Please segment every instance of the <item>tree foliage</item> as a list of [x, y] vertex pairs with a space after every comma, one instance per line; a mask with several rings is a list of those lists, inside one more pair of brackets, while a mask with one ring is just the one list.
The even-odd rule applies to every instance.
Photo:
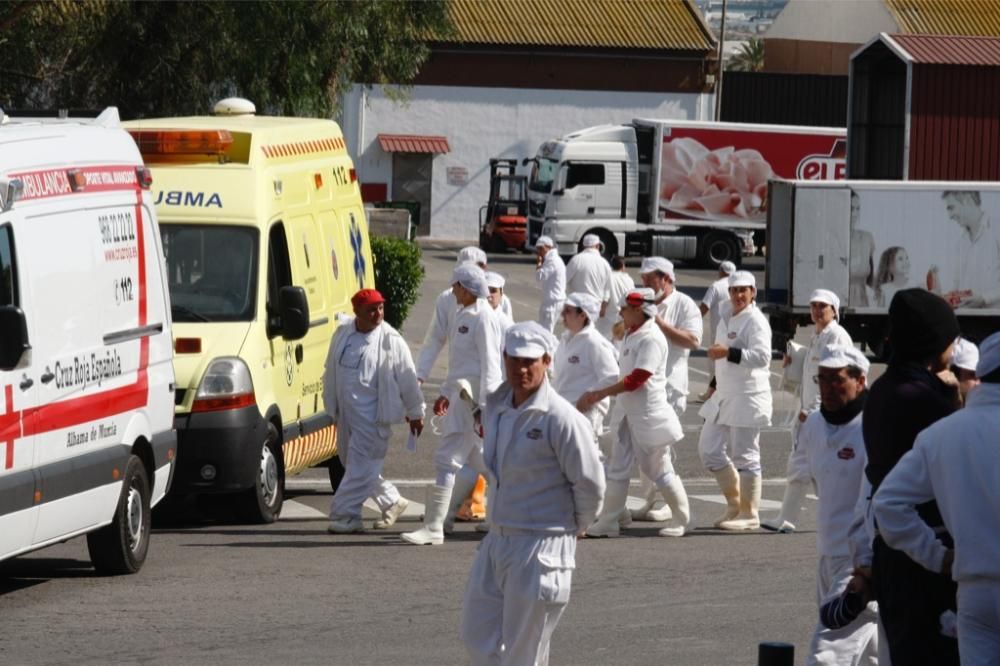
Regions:
[[738, 51], [728, 60], [726, 68], [733, 71], [754, 72], [762, 71], [764, 66], [764, 44], [762, 39], [753, 37], [747, 41], [742, 43]]
[[234, 94], [253, 100], [262, 114], [330, 117], [336, 112], [341, 94], [353, 83], [371, 85], [402, 84], [412, 80], [430, 53], [426, 43], [430, 35], [446, 35], [452, 30], [443, 0], [337, 0], [226, 2], [193, 2], [118, 0], [10, 0], [0, 4], [0, 104], [17, 108], [100, 108], [116, 104], [124, 117], [200, 114], [208, 112], [216, 99]]
[[385, 320], [400, 331], [412, 307], [419, 298], [420, 286], [425, 275], [425, 270], [421, 258], [421, 250], [416, 244], [399, 238], [386, 237], [371, 235], [370, 240], [375, 266], [375, 286], [385, 297]]

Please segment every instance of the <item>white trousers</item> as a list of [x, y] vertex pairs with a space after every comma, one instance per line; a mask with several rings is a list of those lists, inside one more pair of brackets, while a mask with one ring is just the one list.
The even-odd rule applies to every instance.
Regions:
[[[704, 465], [710, 471], [719, 471], [733, 464], [738, 471], [754, 472], [758, 475], [761, 471], [759, 441], [760, 427], [731, 426], [705, 422], [701, 431], [698, 444], [699, 454]], [[732, 452], [732, 458], [728, 452], [730, 448]]]
[[434, 458], [437, 485], [449, 487], [454, 487], [455, 474], [467, 463], [482, 475], [486, 472], [483, 457], [483, 441], [474, 431], [474, 419], [470, 405], [450, 395], [448, 411], [443, 420], [443, 434]]
[[538, 323], [543, 327], [553, 332], [561, 314], [564, 303], [563, 301], [551, 302], [545, 302], [543, 301], [539, 308], [539, 312]]
[[534, 534], [504, 535], [502, 527], [493, 528], [481, 543], [474, 560], [465, 592], [460, 633], [473, 665], [543, 666], [547, 664], [551, 636], [569, 600], [575, 559], [576, 538], [573, 534], [547, 536]]
[[958, 586], [958, 633], [960, 658], [963, 665], [988, 666], [1000, 666], [1000, 581], [982, 579], [969, 582], [960, 582]]
[[[873, 609], [874, 604], [870, 604], [852, 623], [839, 629], [829, 629], [818, 622], [813, 636], [806, 662], [807, 666], [876, 666], [878, 662], [878, 637], [877, 614]], [[820, 556], [817, 579], [817, 605], [821, 605], [843, 593], [852, 577], [853, 565], [850, 556]]]
[[653, 446], [638, 446], [630, 429], [627, 415], [619, 424], [609, 460], [606, 466], [606, 477], [608, 481], [630, 481], [633, 467], [637, 464], [641, 473], [658, 487], [666, 485], [674, 473], [671, 445], [667, 443]]
[[338, 454], [345, 469], [345, 474], [331, 503], [330, 512], [330, 520], [360, 518], [362, 514], [362, 506], [367, 497], [372, 497], [381, 511], [385, 511], [400, 499], [400, 495], [396, 487], [381, 476], [387, 446], [387, 442], [379, 438], [372, 428], [352, 428], [349, 419], [342, 419], [338, 426]]

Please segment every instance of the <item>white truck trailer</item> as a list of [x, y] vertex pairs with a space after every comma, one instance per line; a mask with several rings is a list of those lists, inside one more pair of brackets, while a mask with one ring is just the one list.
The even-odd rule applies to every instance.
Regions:
[[845, 129], [667, 120], [636, 119], [631, 124], [590, 127], [542, 144], [533, 158], [529, 189], [529, 245], [543, 234], [552, 237], [562, 255], [575, 254], [585, 233], [600, 235], [607, 255], [644, 256], [652, 254], [714, 266], [727, 259], [739, 263], [742, 256], [756, 251], [754, 236], [763, 237], [766, 220], [767, 184], [770, 178], [818, 180], [844, 178], [846, 137]]
[[825, 183], [810, 181], [771, 181], [767, 221], [767, 255], [764, 302], [769, 314], [776, 347], [781, 348], [797, 325], [809, 325], [808, 295], [817, 287], [834, 291], [841, 299], [841, 322], [857, 342], [866, 342], [877, 355], [884, 356], [888, 308], [894, 294], [902, 288], [919, 287], [938, 293], [954, 306], [964, 336], [977, 342], [1000, 327], [1000, 183], [899, 181], [842, 181]]

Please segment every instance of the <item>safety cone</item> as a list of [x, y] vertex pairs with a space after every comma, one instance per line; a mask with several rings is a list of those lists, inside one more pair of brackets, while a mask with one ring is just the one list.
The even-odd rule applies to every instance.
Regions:
[[457, 519], [463, 521], [480, 521], [485, 519], [486, 515], [485, 497], [486, 495], [486, 479], [481, 475], [479, 475], [476, 483], [470, 494], [463, 502], [456, 515]]

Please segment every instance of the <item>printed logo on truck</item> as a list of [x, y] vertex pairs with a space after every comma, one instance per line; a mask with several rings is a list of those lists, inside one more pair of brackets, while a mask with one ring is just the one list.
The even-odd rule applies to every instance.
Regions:
[[660, 168], [660, 217], [763, 222], [766, 217], [767, 181], [772, 178], [836, 179], [845, 177], [845, 136], [778, 131], [735, 130], [704, 127], [671, 127], [669, 135], [665, 128]]
[[154, 202], [155, 205], [195, 207], [207, 208], [212, 207], [223, 208], [220, 194], [216, 192], [164, 191], [159, 191]]

